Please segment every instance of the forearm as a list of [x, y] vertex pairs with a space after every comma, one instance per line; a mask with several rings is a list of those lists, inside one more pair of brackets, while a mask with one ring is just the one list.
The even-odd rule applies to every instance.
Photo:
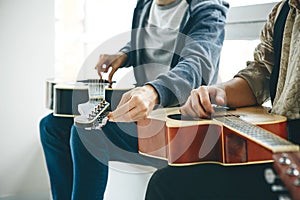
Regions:
[[161, 74], [153, 81], [149, 82], [156, 90], [159, 96], [159, 104], [164, 107], [178, 105], [183, 105], [186, 101], [190, 94], [191, 90], [197, 88], [201, 85], [210, 85], [216, 83], [217, 77], [219, 59], [224, 37], [224, 30], [226, 22], [226, 13], [228, 9], [227, 6], [218, 4], [214, 1], [195, 1], [196, 3], [191, 10], [193, 16], [179, 35], [177, 44], [171, 66], [171, 70], [167, 73]]
[[238, 77], [235, 77], [229, 81], [217, 86], [224, 88], [226, 95], [226, 104], [230, 107], [240, 107], [253, 105], [257, 103], [256, 98], [254, 94], [246, 80], [243, 79]]
[[131, 44], [129, 41], [126, 45], [119, 50], [119, 53], [122, 53], [126, 55], [126, 59], [123, 64], [122, 67], [130, 67], [131, 65], [131, 64], [128, 58], [130, 53], [131, 53]]

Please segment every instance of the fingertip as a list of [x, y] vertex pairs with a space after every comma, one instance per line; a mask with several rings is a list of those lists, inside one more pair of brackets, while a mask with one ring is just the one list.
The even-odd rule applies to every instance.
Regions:
[[225, 99], [222, 97], [218, 96], [216, 99], [217, 104], [221, 105], [225, 105]]

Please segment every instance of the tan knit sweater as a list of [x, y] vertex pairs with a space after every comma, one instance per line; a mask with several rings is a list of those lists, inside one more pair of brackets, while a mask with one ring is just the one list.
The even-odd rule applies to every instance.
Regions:
[[[300, 119], [300, 37], [300, 7], [297, 0], [290, 0], [290, 10], [288, 14], [283, 37], [283, 42], [280, 65], [280, 69], [276, 95], [273, 103], [272, 112], [273, 113], [285, 116], [289, 119]], [[247, 62], [247, 67], [239, 72], [236, 76], [244, 78], [249, 84], [257, 99], [257, 102], [262, 103], [269, 98], [269, 86], [270, 74], [273, 68], [274, 64], [273, 32], [274, 24], [277, 16], [281, 8], [285, 1], [282, 1], [275, 6], [269, 15], [268, 21], [263, 28], [260, 35], [261, 43], [256, 48], [254, 52], [254, 61]]]

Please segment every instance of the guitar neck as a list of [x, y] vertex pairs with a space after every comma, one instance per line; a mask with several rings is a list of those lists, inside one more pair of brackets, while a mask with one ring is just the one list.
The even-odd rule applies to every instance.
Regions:
[[232, 130], [241, 136], [258, 144], [270, 150], [274, 153], [283, 152], [294, 152], [299, 151], [299, 146], [292, 143], [278, 136], [273, 133], [253, 124], [247, 122], [233, 115], [229, 116], [217, 117], [213, 119], [220, 122], [224, 124], [223, 125]]

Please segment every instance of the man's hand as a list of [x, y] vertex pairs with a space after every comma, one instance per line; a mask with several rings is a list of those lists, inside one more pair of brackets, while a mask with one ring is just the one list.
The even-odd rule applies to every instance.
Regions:
[[225, 106], [225, 105], [233, 108], [254, 105], [258, 103], [254, 94], [252, 90], [247, 81], [240, 77], [236, 77], [228, 81], [217, 85], [207, 86], [201, 86], [197, 89], [192, 90], [191, 94], [186, 103], [180, 110], [182, 114], [194, 117], [199, 117], [210, 118], [214, 111], [212, 104], [215, 104]]
[[102, 72], [107, 73], [111, 67], [111, 70], [108, 77], [108, 81], [111, 83], [112, 82], [112, 78], [114, 74], [118, 69], [120, 67], [124, 64], [127, 58], [127, 54], [123, 53], [124, 52], [120, 52], [116, 54], [102, 54], [99, 56], [99, 60], [95, 68], [97, 71], [101, 79], [102, 77]]
[[220, 86], [201, 86], [197, 89], [191, 90], [191, 94], [184, 106], [180, 107], [180, 112], [184, 115], [188, 116], [197, 117], [210, 118], [210, 117], [212, 113], [213, 115], [214, 111], [212, 104], [214, 103], [220, 105], [225, 105], [226, 103], [226, 94], [224, 88]]
[[135, 88], [127, 92], [123, 95], [121, 100], [119, 104], [116, 109], [107, 116], [111, 120], [109, 121], [120, 122], [129, 122], [136, 121], [140, 119], [146, 118], [153, 109], [154, 107], [158, 102], [158, 95], [156, 91], [153, 87], [149, 85], [144, 85], [146, 86]]

